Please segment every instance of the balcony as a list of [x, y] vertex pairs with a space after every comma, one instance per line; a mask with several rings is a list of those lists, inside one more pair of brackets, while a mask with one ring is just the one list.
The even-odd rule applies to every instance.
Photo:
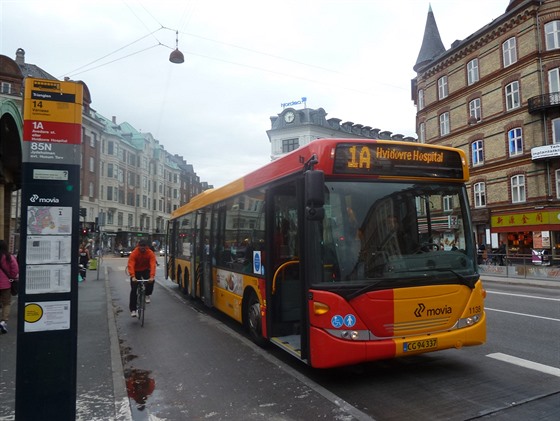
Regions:
[[528, 110], [530, 114], [541, 112], [541, 111], [553, 108], [560, 108], [560, 92], [555, 92], [533, 97], [528, 100]]

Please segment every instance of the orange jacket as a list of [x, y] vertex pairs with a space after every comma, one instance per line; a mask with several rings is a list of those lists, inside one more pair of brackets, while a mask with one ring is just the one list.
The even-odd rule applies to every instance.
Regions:
[[139, 247], [136, 247], [132, 252], [129, 257], [128, 262], [128, 271], [131, 277], [135, 277], [137, 271], [141, 271], [150, 270], [150, 278], [153, 279], [155, 278], [156, 270], [156, 257], [154, 253], [147, 246], [144, 252], [140, 251]]

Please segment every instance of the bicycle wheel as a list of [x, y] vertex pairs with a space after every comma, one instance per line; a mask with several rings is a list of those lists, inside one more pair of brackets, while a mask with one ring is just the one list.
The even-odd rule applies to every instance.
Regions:
[[142, 311], [140, 317], [141, 327], [145, 326], [144, 325], [145, 315], [145, 308], [146, 304], [145, 297], [146, 297], [145, 293], [145, 289], [143, 287], [142, 295], [142, 299], [141, 303]]
[[142, 328], [144, 324], [145, 310], [145, 289], [143, 284], [142, 284], [138, 286], [137, 305], [137, 312]]

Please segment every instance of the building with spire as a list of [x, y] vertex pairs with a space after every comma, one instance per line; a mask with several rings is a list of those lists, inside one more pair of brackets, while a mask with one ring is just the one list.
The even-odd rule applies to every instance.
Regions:
[[471, 178], [468, 187], [477, 242], [496, 249], [503, 242], [511, 259], [532, 256], [535, 250], [549, 252], [555, 265], [560, 264], [560, 2], [556, 0], [512, 0], [504, 3], [504, 13], [463, 40], [454, 41], [446, 50], [439, 33], [434, 12], [429, 8], [422, 45], [413, 68], [417, 75], [412, 81], [412, 99], [417, 107], [416, 126], [419, 142], [463, 148], [468, 158]]

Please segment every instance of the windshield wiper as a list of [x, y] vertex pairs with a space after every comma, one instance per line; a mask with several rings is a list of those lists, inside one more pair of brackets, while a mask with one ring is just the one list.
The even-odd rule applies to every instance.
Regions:
[[349, 301], [356, 297], [372, 290], [379, 284], [383, 282], [389, 280], [384, 278], [383, 279], [379, 279], [379, 280], [369, 284], [346, 296], [346, 299]]
[[456, 271], [450, 268], [434, 268], [436, 269], [431, 269], [438, 272], [449, 272], [456, 276], [464, 284], [472, 289], [477, 278], [479, 277], [477, 277], [473, 280], [467, 279], [467, 278]]

